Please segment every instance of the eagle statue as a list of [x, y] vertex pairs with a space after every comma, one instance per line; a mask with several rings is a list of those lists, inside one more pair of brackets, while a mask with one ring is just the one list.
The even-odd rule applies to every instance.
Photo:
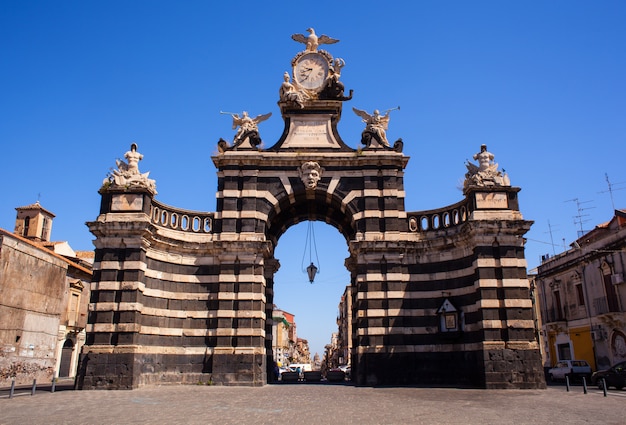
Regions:
[[309, 35], [307, 36], [303, 34], [293, 34], [292, 39], [298, 42], [302, 43], [306, 45], [306, 51], [316, 52], [319, 45], [324, 44], [333, 44], [338, 42], [340, 40], [329, 37], [325, 35], [317, 36], [313, 28], [309, 28], [305, 31], [309, 32]]

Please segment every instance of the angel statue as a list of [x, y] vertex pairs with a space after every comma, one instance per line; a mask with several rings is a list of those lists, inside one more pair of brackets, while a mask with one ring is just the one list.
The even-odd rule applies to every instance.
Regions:
[[482, 144], [479, 152], [473, 155], [473, 159], [478, 161], [478, 166], [467, 161], [466, 166], [468, 170], [464, 184], [464, 188], [466, 189], [470, 186], [510, 186], [510, 181], [508, 175], [499, 171], [498, 170], [498, 164], [494, 162], [494, 155], [490, 152], [487, 151], [487, 146]]
[[248, 112], [243, 110], [241, 118], [238, 114], [231, 114], [233, 120], [233, 124], [232, 129], [238, 129], [234, 137], [234, 144], [241, 142], [246, 134], [250, 132], [258, 132], [258, 124], [263, 121], [267, 120], [272, 114], [271, 112], [266, 114], [259, 115], [253, 118], [249, 117]]
[[374, 110], [372, 115], [362, 110], [353, 107], [353, 111], [360, 117], [361, 117], [366, 124], [366, 128], [362, 133], [362, 143], [368, 145], [373, 135], [379, 143], [384, 146], [389, 147], [390, 145], [386, 137], [386, 130], [388, 129], [389, 119], [390, 119], [389, 114], [391, 110], [400, 108], [395, 108], [387, 110], [385, 115], [380, 115], [379, 110]]

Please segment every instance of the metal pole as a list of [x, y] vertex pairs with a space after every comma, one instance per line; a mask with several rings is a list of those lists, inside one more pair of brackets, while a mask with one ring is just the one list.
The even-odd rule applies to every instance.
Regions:
[[588, 393], [587, 388], [586, 377], [583, 376], [582, 378], [583, 382], [583, 390], [584, 394], [587, 394]]
[[607, 397], [607, 390], [606, 381], [603, 377], [602, 379], [603, 393], [604, 397]]
[[11, 386], [9, 394], [9, 398], [13, 398], [15, 387], [15, 380], [13, 379], [11, 383]]
[[567, 375], [565, 376], [566, 380], [566, 391], [568, 392], [570, 391], [570, 387], [569, 376]]
[[33, 384], [31, 392], [31, 396], [34, 396], [36, 391], [36, 379], [34, 379], [33, 382]]
[[56, 376], [55, 378], [56, 374], [54, 373], [53, 373], [51, 389], [52, 394], [53, 393], [55, 392], [56, 382]]

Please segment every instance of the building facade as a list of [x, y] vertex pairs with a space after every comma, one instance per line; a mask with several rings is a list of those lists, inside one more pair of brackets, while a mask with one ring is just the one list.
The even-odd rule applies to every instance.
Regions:
[[89, 287], [91, 279], [91, 266], [80, 259], [67, 243], [53, 243], [49, 241], [54, 215], [37, 204], [18, 208], [14, 234], [0, 228], [0, 315], [2, 323], [0, 331], [0, 386], [12, 380], [19, 384], [32, 383], [33, 379], [48, 383], [54, 377], [75, 377], [81, 348], [85, 341], [85, 331], [89, 298]]
[[546, 356], [546, 368], [561, 360], [574, 359], [587, 360], [594, 370], [607, 368], [620, 361], [626, 360], [626, 286], [625, 282], [626, 262], [626, 210], [616, 210], [613, 218], [608, 222], [597, 226], [574, 242], [571, 249], [553, 257], [544, 258], [538, 269], [536, 280], [542, 320], [541, 329]]
[[331, 335], [330, 343], [325, 346], [324, 358], [323, 365], [323, 373], [329, 370], [336, 368], [342, 364], [339, 359], [341, 353], [339, 349], [338, 335], [335, 331]]
[[304, 364], [312, 364], [312, 360], [308, 340], [303, 338], [297, 338], [295, 347], [293, 363]]
[[295, 326], [294, 315], [283, 311], [275, 309], [272, 314], [272, 318], [274, 323], [272, 329], [272, 351], [274, 361], [280, 366], [284, 366], [291, 363], [294, 355], [296, 340], [296, 328]]
[[350, 286], [347, 286], [338, 306], [338, 313], [337, 322], [338, 326], [337, 341], [337, 359], [338, 365], [351, 365], [352, 339], [352, 290]]

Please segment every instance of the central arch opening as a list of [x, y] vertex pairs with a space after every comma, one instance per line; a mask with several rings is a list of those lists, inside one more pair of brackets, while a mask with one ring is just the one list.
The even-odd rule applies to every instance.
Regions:
[[[279, 238], [276, 245], [274, 256], [280, 263], [280, 267], [273, 279], [274, 309], [275, 313], [272, 340], [272, 358], [285, 370], [289, 364], [300, 364], [309, 361], [313, 370], [320, 370], [325, 373], [327, 369], [347, 364], [349, 356], [345, 344], [338, 341], [338, 306], [350, 282], [350, 274], [345, 265], [345, 261], [349, 256], [348, 245], [344, 236], [334, 227], [321, 221], [312, 221], [315, 241], [312, 256], [313, 261], [318, 268], [318, 273], [311, 284], [305, 269], [309, 264], [309, 248], [306, 243], [309, 221], [305, 220], [290, 226]], [[292, 314], [296, 329], [288, 329], [282, 318], [292, 319]], [[285, 341], [284, 335], [289, 335], [289, 340]]]

